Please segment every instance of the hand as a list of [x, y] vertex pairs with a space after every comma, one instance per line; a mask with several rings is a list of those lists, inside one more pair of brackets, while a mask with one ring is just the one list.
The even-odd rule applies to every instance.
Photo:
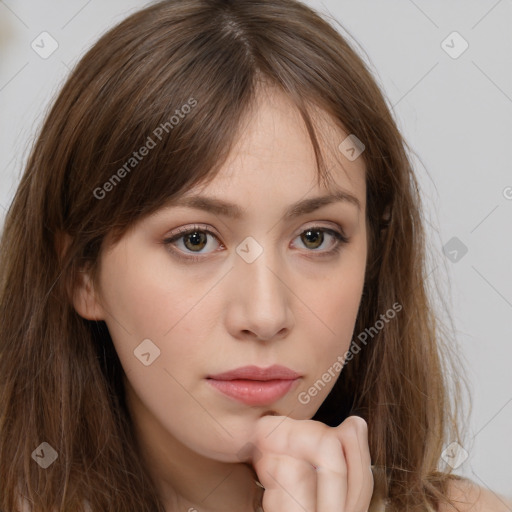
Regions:
[[343, 423], [336, 427], [330, 427], [320, 422], [312, 420], [297, 420], [284, 416], [265, 416], [258, 421], [253, 442], [255, 449], [252, 464], [264, 489], [262, 506], [265, 512], [364, 512], [368, 510], [373, 491], [374, 481], [370, 467], [371, 459], [369, 451], [366, 422], [358, 416], [350, 416]]

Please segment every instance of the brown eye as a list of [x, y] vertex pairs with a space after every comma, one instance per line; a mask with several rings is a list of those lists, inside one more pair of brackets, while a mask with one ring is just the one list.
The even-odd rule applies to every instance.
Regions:
[[187, 234], [183, 236], [184, 244], [186, 248], [192, 251], [201, 250], [206, 246], [207, 240], [207, 236], [204, 232], [198, 231], [194, 231], [194, 232]]
[[[328, 228], [317, 226], [313, 226], [302, 232], [297, 238], [300, 238], [302, 244], [313, 253], [318, 253], [317, 256], [327, 256], [336, 254], [341, 248], [342, 244], [348, 243], [349, 239], [341, 232]], [[322, 251], [321, 248], [324, 243], [326, 233], [329, 241], [331, 239], [330, 247], [324, 247]]]
[[322, 230], [308, 229], [301, 234], [301, 239], [304, 243], [307, 248], [312, 249], [317, 249], [322, 243], [324, 239], [324, 235]]
[[217, 242], [218, 246], [222, 245], [216, 235], [211, 231], [198, 226], [193, 226], [188, 229], [181, 229], [175, 234], [163, 241], [175, 255], [177, 257], [185, 261], [200, 261], [209, 254], [215, 252], [215, 250], [203, 250], [209, 246], [209, 241], [213, 240]]

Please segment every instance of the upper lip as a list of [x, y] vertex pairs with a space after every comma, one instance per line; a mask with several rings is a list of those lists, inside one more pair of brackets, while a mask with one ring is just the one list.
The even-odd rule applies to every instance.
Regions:
[[286, 367], [279, 365], [274, 365], [266, 368], [262, 368], [252, 365], [242, 367], [218, 374], [214, 375], [210, 375], [206, 378], [218, 380], [256, 380], [260, 381], [277, 380], [292, 380], [300, 377], [300, 374]]

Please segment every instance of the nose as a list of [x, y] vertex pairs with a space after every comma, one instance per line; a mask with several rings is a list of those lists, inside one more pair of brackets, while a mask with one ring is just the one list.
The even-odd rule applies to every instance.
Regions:
[[271, 250], [265, 250], [253, 261], [249, 263], [238, 255], [235, 259], [234, 267], [230, 273], [230, 287], [226, 320], [228, 329], [234, 338], [241, 339], [248, 339], [273, 340], [285, 337], [292, 329], [294, 320], [290, 302], [293, 295], [287, 284], [282, 265], [278, 263]]

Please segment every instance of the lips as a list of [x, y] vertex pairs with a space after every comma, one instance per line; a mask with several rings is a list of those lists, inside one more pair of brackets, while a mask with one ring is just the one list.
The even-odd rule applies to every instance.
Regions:
[[301, 375], [283, 366], [275, 365], [268, 368], [261, 368], [254, 366], [248, 366], [207, 377], [208, 383], [221, 393], [233, 399], [248, 405], [257, 406], [268, 405], [278, 400], [288, 393], [299, 381]]

